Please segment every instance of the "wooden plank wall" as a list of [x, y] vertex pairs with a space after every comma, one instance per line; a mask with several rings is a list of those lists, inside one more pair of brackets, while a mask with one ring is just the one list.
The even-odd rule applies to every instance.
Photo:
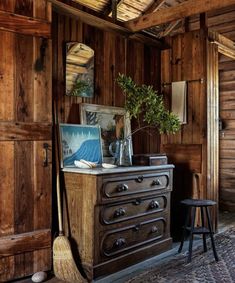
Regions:
[[[182, 34], [169, 39], [169, 43], [172, 48], [162, 52], [162, 83], [169, 83], [183, 80], [187, 81], [187, 124], [181, 126], [181, 131], [174, 135], [162, 137], [161, 142], [161, 151], [166, 152], [170, 162], [176, 166], [174, 173], [174, 189], [172, 195], [172, 228], [173, 236], [177, 238], [183, 219], [182, 214], [182, 210], [180, 204], [180, 200], [189, 197], [205, 198], [206, 192], [203, 188], [206, 183], [206, 104], [206, 55], [205, 34], [203, 30], [199, 30]], [[171, 108], [171, 85], [168, 85], [163, 89], [165, 98]], [[200, 81], [201, 77], [204, 81], [202, 84]]]
[[[234, 183], [233, 176], [233, 164], [235, 157], [233, 142], [233, 135], [232, 133], [234, 129], [233, 120], [233, 116], [234, 108], [232, 94], [233, 96], [233, 89], [235, 81], [233, 74], [235, 68], [234, 61], [221, 55], [220, 57], [219, 65], [220, 83], [220, 97], [219, 101], [220, 113], [219, 113], [224, 125], [225, 129], [220, 132], [220, 136], [219, 143], [220, 141], [219, 164], [219, 209], [223, 210], [234, 211], [235, 193], [233, 187]], [[207, 13], [208, 19], [207, 23], [209, 28], [234, 41], [235, 39], [235, 5], [230, 7]], [[199, 17], [195, 17], [189, 20], [189, 30], [194, 30], [199, 28]]]
[[[51, 7], [46, 0], [36, 1], [13, 0], [9, 1], [0, 0], [0, 12], [5, 17], [0, 18], [0, 100], [0, 176], [1, 180], [0, 187], [0, 281], [5, 282], [17, 278], [27, 276], [40, 270], [49, 270], [51, 266], [51, 188], [52, 184], [51, 165], [44, 167], [43, 162], [45, 155], [43, 144], [51, 145], [52, 124], [51, 105], [51, 42], [47, 39], [47, 44], [44, 69], [40, 72], [34, 71], [34, 63], [40, 55], [41, 38], [34, 35], [40, 33], [40, 29], [36, 32], [33, 18], [30, 25], [27, 19], [35, 17], [37, 25], [46, 27], [44, 35], [46, 39], [50, 35]], [[5, 26], [15, 27], [15, 22], [10, 19], [9, 12], [15, 15], [20, 21], [17, 28], [10, 30]], [[49, 156], [51, 162], [51, 150]]]
[[[140, 84], [144, 83], [153, 85], [155, 89], [160, 89], [160, 51], [154, 47], [144, 45], [133, 40], [129, 40], [116, 34], [98, 29], [82, 23], [81, 21], [59, 14], [53, 12], [53, 25], [52, 29], [53, 39], [53, 93], [54, 97], [58, 102], [59, 121], [67, 123], [79, 123], [79, 103], [84, 102], [102, 105], [117, 106], [123, 107], [124, 103], [124, 97], [121, 91], [115, 82], [115, 80], [119, 72], [132, 77], [136, 82]], [[64, 52], [65, 48], [65, 43], [71, 41], [83, 42], [95, 50], [95, 95], [93, 99], [87, 98], [71, 97], [65, 96], [64, 65], [65, 56]], [[133, 136], [134, 153], [153, 153], [159, 152], [159, 135], [153, 135], [150, 136], [145, 134], [143, 139], [143, 133], [138, 133]], [[132, 128], [135, 128], [133, 123]]]
[[220, 131], [220, 149], [219, 186], [219, 208], [222, 210], [235, 212], [235, 179], [234, 175], [235, 165], [235, 145], [234, 141], [235, 137], [235, 74], [235, 61], [223, 55], [220, 55], [219, 60], [219, 77], [220, 81], [219, 96], [219, 101], [220, 109], [219, 113], [222, 125], [222, 129]]

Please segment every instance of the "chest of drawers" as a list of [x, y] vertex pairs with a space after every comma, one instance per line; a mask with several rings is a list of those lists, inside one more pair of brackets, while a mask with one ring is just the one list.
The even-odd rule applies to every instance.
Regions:
[[65, 231], [70, 240], [75, 257], [80, 259], [82, 265], [89, 280], [112, 273], [143, 260], [156, 255], [171, 248], [172, 240], [170, 236], [170, 196], [172, 188], [172, 177], [173, 165], [164, 165], [160, 166], [148, 166], [108, 169], [64, 169], [64, 182], [65, 186], [64, 197], [64, 215]]

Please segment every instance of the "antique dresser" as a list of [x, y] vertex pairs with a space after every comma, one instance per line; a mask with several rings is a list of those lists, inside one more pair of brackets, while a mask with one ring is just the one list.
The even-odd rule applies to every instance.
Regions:
[[83, 267], [89, 280], [112, 273], [143, 260], [163, 252], [171, 248], [172, 240], [170, 234], [170, 199], [172, 187], [172, 181], [173, 165], [163, 165], [159, 166], [143, 166], [121, 167], [110, 169], [89, 169], [63, 168], [64, 182], [64, 214], [65, 232], [70, 238], [75, 258], [80, 260]]

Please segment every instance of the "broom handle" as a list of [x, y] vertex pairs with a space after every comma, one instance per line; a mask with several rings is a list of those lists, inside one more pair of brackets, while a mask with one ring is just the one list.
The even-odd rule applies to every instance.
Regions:
[[57, 200], [58, 214], [58, 218], [59, 230], [59, 234], [60, 236], [63, 235], [63, 230], [62, 217], [61, 200], [60, 184], [60, 180], [59, 173], [57, 170], [56, 186], [57, 196]]
[[60, 150], [59, 141], [58, 118], [58, 109], [56, 102], [56, 98], [54, 101], [54, 119], [55, 131], [56, 141], [55, 139], [57, 155], [56, 158], [56, 184], [57, 202], [58, 216], [59, 234], [61, 236], [64, 234], [63, 231], [62, 215], [61, 202], [60, 180]]

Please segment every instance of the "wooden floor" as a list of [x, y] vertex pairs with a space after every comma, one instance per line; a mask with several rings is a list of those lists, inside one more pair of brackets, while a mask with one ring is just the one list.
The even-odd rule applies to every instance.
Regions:
[[[125, 277], [131, 272], [132, 272], [134, 277], [135, 272], [135, 268], [142, 269], [143, 269], [143, 271], [149, 267], [149, 265], [144, 262], [140, 264], [142, 265], [142, 267], [138, 266], [138, 267], [133, 266], [132, 271], [130, 271], [131, 269], [130, 268], [126, 270], [121, 271], [114, 274], [111, 278], [109, 277], [94, 281], [97, 283], [116, 282], [125, 282]], [[221, 232], [226, 229], [232, 226], [235, 226], [235, 213], [225, 212], [220, 212], [219, 215], [218, 232]], [[54, 283], [63, 283], [64, 281], [59, 280], [56, 278], [51, 274], [48, 275], [48, 280], [47, 280], [43, 282]], [[26, 283], [32, 283], [31, 278], [27, 278], [22, 280], [13, 281], [11, 282]], [[156, 257], [156, 259], [153, 258], [152, 261], [158, 261], [158, 265], [161, 261], [161, 257]], [[178, 243], [175, 243], [175, 247], [177, 247]], [[164, 256], [164, 254], [162, 258], [166, 258]], [[168, 253], [169, 255], [170, 257], [170, 253]]]

